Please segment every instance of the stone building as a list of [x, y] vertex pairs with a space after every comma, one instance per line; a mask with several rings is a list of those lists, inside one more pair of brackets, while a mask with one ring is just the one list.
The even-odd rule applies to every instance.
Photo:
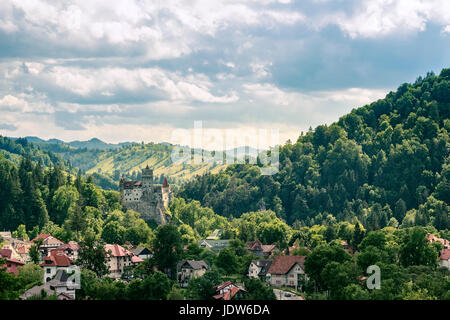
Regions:
[[153, 170], [148, 167], [148, 164], [142, 171], [142, 181], [127, 181], [123, 179], [120, 180], [120, 188], [122, 203], [125, 207], [140, 213], [142, 218], [147, 221], [153, 220], [158, 224], [166, 224], [170, 219], [170, 215], [167, 214], [167, 208], [171, 202], [173, 197], [173, 194], [166, 178], [164, 178], [163, 184], [153, 184]]

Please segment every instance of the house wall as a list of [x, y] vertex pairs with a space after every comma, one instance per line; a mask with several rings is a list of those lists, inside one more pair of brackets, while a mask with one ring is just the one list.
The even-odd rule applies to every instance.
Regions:
[[131, 256], [127, 256], [119, 257], [111, 256], [107, 261], [107, 265], [109, 269], [110, 273], [110, 277], [118, 279], [121, 278], [122, 275], [124, 271], [124, 267], [133, 265], [132, 264], [131, 260]]
[[203, 276], [206, 272], [206, 269], [201, 269], [195, 270], [191, 268], [182, 268], [178, 274], [179, 276], [178, 278], [181, 286], [184, 287], [186, 286], [190, 279], [199, 277]]
[[74, 271], [75, 270], [75, 266], [62, 267], [50, 266], [45, 266], [44, 269], [44, 283], [48, 282], [48, 279], [52, 279], [56, 274], [58, 271], [59, 270], [64, 270], [68, 273], [70, 273]]
[[248, 276], [250, 278], [258, 278], [259, 276], [258, 277], [261, 268], [260, 268], [253, 263], [251, 263], [249, 267]]
[[450, 259], [446, 260], [440, 260], [440, 266], [449, 270], [450, 270]]
[[295, 264], [295, 265], [288, 273], [284, 274], [271, 274], [270, 279], [270, 284], [273, 286], [291, 286], [295, 287], [297, 285], [299, 278], [305, 274], [305, 273], [301, 266], [299, 264]]

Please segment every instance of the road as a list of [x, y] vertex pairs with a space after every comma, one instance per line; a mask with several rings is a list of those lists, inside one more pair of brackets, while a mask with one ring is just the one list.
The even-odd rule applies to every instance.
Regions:
[[[294, 294], [290, 292], [277, 289], [273, 289], [273, 291], [278, 301], [279, 300], [304, 300], [304, 298], [300, 296]], [[286, 296], [289, 295], [291, 296]]]

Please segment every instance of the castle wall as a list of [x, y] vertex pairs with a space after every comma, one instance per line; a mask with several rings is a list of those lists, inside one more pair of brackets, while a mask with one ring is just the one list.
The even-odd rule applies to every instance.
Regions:
[[[143, 169], [146, 170], [144, 179], [141, 185], [136, 185], [130, 188], [129, 182], [121, 181], [121, 186], [120, 190], [122, 199], [122, 204], [128, 209], [130, 209], [140, 213], [142, 218], [147, 221], [153, 220], [158, 224], [166, 224], [172, 218], [167, 213], [167, 208], [172, 200], [172, 193], [167, 184], [163, 186], [161, 185], [154, 185], [148, 182], [148, 178], [153, 176], [151, 169]], [[129, 184], [127, 188], [123, 188], [125, 184]]]

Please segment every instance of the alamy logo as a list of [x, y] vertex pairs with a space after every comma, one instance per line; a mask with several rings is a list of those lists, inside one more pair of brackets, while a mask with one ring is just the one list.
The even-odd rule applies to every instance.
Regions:
[[[256, 164], [261, 164], [260, 171], [262, 175], [271, 175], [276, 174], [279, 170], [279, 131], [276, 129], [269, 130], [265, 129], [255, 129], [239, 130], [239, 131], [228, 129], [221, 130], [217, 129], [203, 129], [202, 121], [194, 121], [194, 130], [177, 129], [172, 132], [172, 141], [178, 145], [173, 148], [171, 159], [173, 163], [186, 164], [202, 164], [206, 163], [227, 164], [241, 164], [245, 163]], [[249, 147], [237, 155], [237, 149], [246, 146], [256, 146], [256, 150], [252, 154]], [[225, 151], [211, 151], [217, 149]]]
[[367, 288], [371, 290], [376, 289], [380, 289], [381, 287], [381, 272], [379, 266], [375, 265], [371, 265], [367, 268], [366, 272], [371, 275], [367, 278], [366, 282]]

